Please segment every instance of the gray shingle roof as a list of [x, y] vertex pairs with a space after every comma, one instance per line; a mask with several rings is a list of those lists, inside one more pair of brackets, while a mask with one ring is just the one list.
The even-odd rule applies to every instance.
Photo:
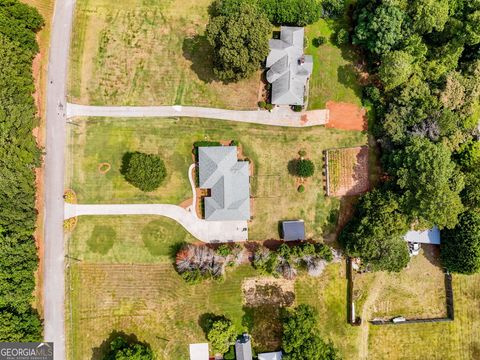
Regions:
[[287, 241], [305, 240], [305, 230], [304, 221], [302, 220], [297, 220], [295, 221], [283, 221], [282, 223], [283, 239]]
[[271, 39], [269, 43], [270, 47], [270, 52], [267, 58], [266, 67], [269, 68], [266, 75], [267, 79], [272, 85], [272, 103], [279, 105], [303, 105], [305, 88], [307, 81], [313, 70], [313, 58], [309, 55], [304, 55], [303, 43], [304, 41], [304, 28], [300, 27], [290, 27], [282, 26], [281, 29], [280, 39]]
[[213, 147], [198, 147], [199, 163], [199, 188], [210, 189], [211, 196], [204, 199], [205, 203], [205, 220], [250, 220], [250, 214], [249, 162], [237, 160], [237, 147], [233, 146], [217, 146]]
[[253, 359], [252, 354], [251, 342], [250, 338], [251, 337], [246, 334], [244, 334], [236, 341], [235, 346], [235, 351], [236, 359], [239, 360], [251, 360]]

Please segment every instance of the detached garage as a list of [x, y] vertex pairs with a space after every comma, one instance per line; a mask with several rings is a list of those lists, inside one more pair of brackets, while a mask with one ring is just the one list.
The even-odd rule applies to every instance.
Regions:
[[286, 241], [292, 241], [305, 240], [305, 225], [303, 220], [295, 220], [293, 221], [283, 221], [282, 224], [282, 239]]

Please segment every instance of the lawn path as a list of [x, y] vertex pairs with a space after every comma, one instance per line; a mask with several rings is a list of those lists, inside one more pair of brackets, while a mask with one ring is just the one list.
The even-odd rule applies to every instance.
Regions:
[[380, 285], [383, 281], [383, 273], [378, 273], [374, 280], [369, 290], [367, 298], [363, 306], [361, 317], [362, 322], [358, 348], [359, 350], [359, 359], [364, 360], [368, 359], [368, 351], [369, 343], [368, 345], [369, 335], [369, 327], [370, 325], [368, 319], [370, 315], [371, 306], [372, 307], [376, 301], [379, 295], [382, 288]]
[[328, 109], [306, 111], [302, 112], [294, 112], [288, 107], [280, 107], [276, 108], [270, 112], [265, 110], [244, 111], [240, 110], [232, 110], [203, 107], [183, 106], [179, 105], [169, 106], [97, 106], [83, 105], [67, 103], [67, 118], [80, 117], [118, 117], [122, 118], [129, 117], [141, 118], [152, 117], [188, 117], [216, 119], [275, 126], [296, 127], [307, 127], [321, 125], [325, 125], [328, 121], [329, 113]]

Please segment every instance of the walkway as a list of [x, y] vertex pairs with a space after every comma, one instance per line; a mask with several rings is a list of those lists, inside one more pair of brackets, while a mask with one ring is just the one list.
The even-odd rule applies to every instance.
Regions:
[[167, 217], [176, 221], [195, 237], [200, 240], [207, 243], [211, 243], [235, 241], [244, 241], [248, 239], [248, 227], [246, 221], [208, 221], [197, 218], [195, 212], [188, 211], [180, 206], [165, 204], [97, 204], [93, 205], [73, 204], [65, 203], [65, 219], [77, 216], [90, 215], [158, 215]]
[[189, 117], [217, 119], [274, 126], [297, 127], [306, 127], [324, 125], [328, 122], [329, 111], [326, 109], [301, 112], [294, 112], [288, 107], [282, 107], [276, 108], [270, 112], [263, 110], [244, 111], [238, 110], [231, 110], [212, 108], [175, 105], [176, 106], [98, 106], [82, 105], [67, 103], [67, 118], [78, 117], [125, 117], [134, 118], [157, 117]]
[[63, 226], [63, 204], [65, 153], [66, 119], [65, 113], [67, 68], [73, 15], [75, 0], [62, 0], [55, 2], [49, 53], [49, 61], [47, 78], [46, 119], [45, 192], [44, 240], [45, 244], [43, 278], [44, 320], [44, 341], [54, 342], [54, 359], [59, 360], [66, 360], [65, 345], [65, 268], [64, 264], [65, 254]]

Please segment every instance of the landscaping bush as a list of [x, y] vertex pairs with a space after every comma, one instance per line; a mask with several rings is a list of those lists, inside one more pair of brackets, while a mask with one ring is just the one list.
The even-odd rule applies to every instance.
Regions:
[[297, 190], [299, 193], [303, 193], [305, 190], [305, 189], [304, 185], [299, 185], [297, 189]]
[[349, 34], [345, 29], [341, 28], [335, 34], [335, 43], [339, 46], [349, 44], [350, 38]]
[[293, 105], [292, 108], [294, 112], [301, 112], [303, 110], [303, 106], [301, 105]]
[[265, 107], [266, 110], [271, 111], [274, 107], [274, 105], [270, 103], [267, 103]]
[[312, 42], [313, 46], [318, 48], [319, 47], [324, 44], [325, 44], [326, 40], [326, 38], [322, 36], [317, 36], [319, 37], [314, 38]]
[[299, 156], [303, 158], [304, 157], [305, 157], [307, 153], [306, 151], [302, 149], [303, 150], [301, 150], [298, 152]]
[[314, 175], [315, 169], [314, 163], [311, 160], [307, 159], [301, 159], [297, 161], [296, 166], [296, 172], [297, 176], [304, 178], [310, 177]]
[[239, 141], [237, 140], [231, 140], [229, 145], [232, 146], [237, 146], [238, 148], [239, 144]]
[[123, 158], [123, 162], [121, 172], [129, 183], [143, 191], [148, 192], [156, 190], [163, 182], [167, 174], [163, 160], [159, 156], [152, 154], [148, 154], [137, 152], [132, 153], [126, 153]]
[[228, 352], [224, 354], [223, 358], [225, 359], [223, 360], [235, 360], [235, 347], [231, 345]]
[[259, 101], [258, 103], [258, 107], [264, 109], [266, 106], [266, 102], [264, 101]]

